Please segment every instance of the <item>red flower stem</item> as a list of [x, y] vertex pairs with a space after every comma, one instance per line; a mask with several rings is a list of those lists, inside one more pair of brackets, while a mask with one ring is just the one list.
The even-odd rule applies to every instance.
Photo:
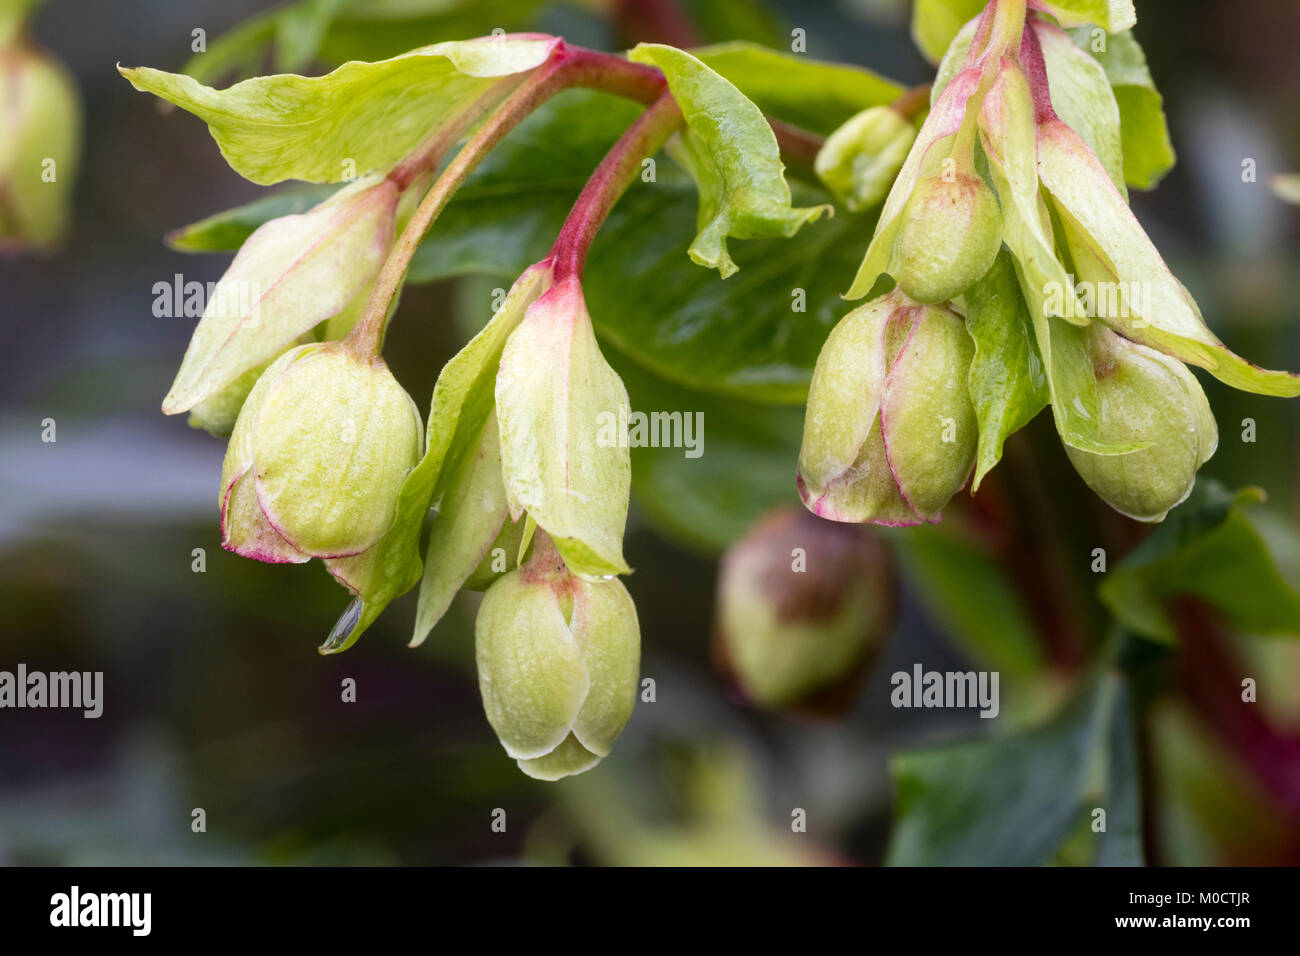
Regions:
[[[425, 194], [382, 266], [365, 311], [344, 341], [357, 355], [377, 356], [381, 348], [390, 308], [414, 254], [429, 229], [452, 196], [484, 158], [520, 122], [558, 92], [575, 87], [592, 88], [644, 102], [656, 101], [666, 91], [666, 81], [659, 70], [615, 56], [559, 43], [550, 59], [522, 82], [491, 113]], [[415, 162], [398, 164], [400, 179], [407, 184], [438, 162], [445, 151], [463, 131], [463, 127], [445, 136], [433, 135], [415, 153]], [[471, 109], [465, 126], [478, 114]]]
[[666, 89], [660, 95], [627, 130], [606, 156], [587, 183], [574, 205], [551, 250], [550, 257], [554, 259], [555, 281], [570, 277], [581, 278], [586, 257], [594, 237], [610, 211], [634, 179], [644, 159], [653, 155], [681, 125], [684, 119], [675, 100]]

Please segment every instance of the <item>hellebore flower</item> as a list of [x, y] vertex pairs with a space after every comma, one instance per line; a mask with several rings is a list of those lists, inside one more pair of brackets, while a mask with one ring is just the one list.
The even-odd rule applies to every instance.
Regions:
[[797, 707], [822, 713], [839, 712], [850, 703], [859, 678], [876, 656], [891, 621], [895, 598], [895, 573], [892, 560], [879, 539], [866, 528], [819, 519], [802, 508], [790, 507], [771, 512], [730, 548], [722, 560], [718, 585], [717, 656], [750, 702], [761, 708]]
[[365, 293], [393, 243], [397, 208], [403, 196], [388, 179], [367, 177], [345, 187], [308, 212], [267, 221], [246, 240], [224, 275], [213, 289], [162, 409], [167, 415], [191, 410], [234, 384], [249, 371], [272, 360], [319, 324], [348, 311]]
[[553, 780], [588, 770], [609, 753], [634, 709], [639, 674], [640, 640], [635, 605], [619, 579], [591, 583], [571, 574], [550, 542], [539, 538], [532, 559], [494, 582], [484, 596], [476, 622], [476, 653], [480, 690], [486, 715], [506, 751], [530, 777]]
[[977, 424], [966, 384], [974, 348], [961, 317], [946, 307], [916, 304], [897, 290], [849, 312], [832, 331], [817, 360], [810, 388], [797, 481], [804, 504], [817, 515], [834, 520], [904, 525], [938, 520], [941, 509], [970, 476], [977, 444]]
[[1120, 455], [1100, 455], [1064, 446], [1072, 464], [1091, 489], [1121, 513], [1141, 521], [1159, 521], [1191, 493], [1198, 469], [1214, 454], [1218, 438], [1217, 427], [1207, 399], [1196, 377], [1180, 362], [1150, 348], [1131, 342], [1094, 322], [1088, 331], [1090, 357], [1095, 368], [1100, 411], [1099, 427], [1104, 438], [1112, 443], [1145, 442], [1146, 447]]
[[916, 127], [892, 106], [877, 106], [866, 109], [852, 117], [829, 136], [815, 159], [814, 170], [825, 185], [844, 201], [849, 210], [856, 212], [873, 207], [885, 198], [916, 137]]
[[[80, 147], [81, 104], [77, 89], [64, 66], [42, 53], [20, 42], [0, 45], [0, 251], [17, 251], [27, 247], [45, 249], [56, 243], [65, 230]], [[0, 22], [0, 33], [7, 25]]]
[[303, 562], [312, 557], [337, 558], [361, 554], [377, 542], [391, 525], [403, 480], [416, 463], [421, 445], [421, 421], [417, 408], [380, 359], [360, 359], [335, 342], [296, 347], [283, 355], [260, 377], [241, 410], [228, 447], [222, 477], [220, 501], [223, 546], [242, 555], [273, 563]]

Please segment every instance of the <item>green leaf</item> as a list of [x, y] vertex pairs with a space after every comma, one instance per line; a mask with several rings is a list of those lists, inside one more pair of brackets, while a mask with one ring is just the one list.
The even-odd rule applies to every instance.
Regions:
[[1043, 363], [1035, 344], [1032, 322], [1023, 298], [1010, 254], [1003, 250], [988, 274], [966, 293], [966, 328], [974, 340], [976, 349], [969, 373], [969, 390], [979, 423], [979, 442], [972, 490], [977, 490], [982, 479], [1000, 460], [1004, 440], [1030, 421], [1047, 404], [1049, 397]]
[[[1300, 592], [1282, 575], [1270, 541], [1246, 509], [1264, 498], [1262, 491], [1250, 487], [1232, 493], [1210, 479], [1201, 478], [1188, 501], [1173, 511], [1160, 528], [1107, 575], [1099, 588], [1099, 596], [1127, 629], [1162, 643], [1176, 640], [1176, 631], [1164, 609], [1168, 600], [1179, 597], [1193, 597], [1209, 603], [1232, 627], [1258, 634], [1300, 636]], [[1295, 540], [1295, 530], [1287, 529], [1292, 544]]]
[[914, 41], [923, 54], [933, 63], [940, 62], [953, 40], [964, 25], [982, 12], [986, 5], [986, 0], [915, 0], [911, 28]]
[[735, 86], [687, 52], [659, 44], [639, 44], [630, 54], [632, 60], [659, 67], [667, 77], [669, 88], [681, 108], [688, 128], [673, 141], [677, 146], [673, 154], [687, 169], [699, 189], [698, 235], [687, 252], [698, 265], [717, 269], [724, 279], [738, 270], [727, 249], [727, 238], [752, 239], [779, 236], [790, 238], [806, 223], [833, 209], [828, 205], [794, 209], [775, 136], [760, 110]]
[[305, 213], [328, 198], [338, 187], [327, 185], [288, 188], [238, 207], [232, 208], [171, 231], [165, 238], [167, 245], [177, 252], [208, 252], [237, 250], [252, 234], [255, 230], [269, 220], [285, 216]]
[[1094, 807], [1106, 810], [1106, 831], [1089, 833], [1080, 860], [1098, 865], [1138, 865], [1142, 862], [1131, 693], [1120, 675], [1103, 672], [1088, 679], [1060, 714], [1043, 726], [995, 738], [895, 756], [891, 768], [897, 792], [895, 822], [886, 858], [888, 865], [1039, 866], [1059, 860], [1068, 840], [1077, 854], [1078, 829], [1090, 822]]
[[1044, 660], [1034, 625], [1020, 597], [1002, 571], [1000, 564], [974, 537], [950, 521], [939, 525], [915, 527], [894, 539], [903, 568], [911, 584], [923, 598], [923, 604], [935, 623], [981, 666], [997, 670], [1012, 678], [1031, 677], [1041, 670]]
[[466, 455], [475, 452], [484, 423], [492, 413], [497, 369], [507, 339], [521, 321], [526, 310], [549, 281], [549, 270], [537, 269], [522, 274], [493, 318], [443, 369], [434, 388], [427, 425], [425, 454], [405, 480], [392, 527], [376, 546], [357, 558], [344, 559], [344, 576], [359, 594], [356, 600], [345, 611], [320, 649], [321, 653], [336, 653], [351, 647], [391, 601], [413, 587], [421, 578], [422, 566], [418, 543], [429, 507], [446, 491]]
[[1156, 88], [1143, 51], [1130, 30], [1108, 35], [1092, 27], [1082, 27], [1071, 31], [1074, 42], [1094, 57], [1102, 66], [1113, 89], [1120, 114], [1124, 175], [1129, 185], [1142, 189], [1152, 189], [1173, 167], [1176, 160], [1163, 107], [1163, 98]]
[[441, 43], [378, 62], [349, 62], [323, 77], [305, 77], [289, 74], [250, 78], [220, 92], [188, 77], [147, 68], [118, 68], [136, 89], [153, 93], [204, 119], [231, 167], [251, 181], [265, 185], [291, 179], [330, 183], [392, 166], [437, 128], [452, 128], [468, 119], [491, 91], [505, 92], [552, 54], [558, 39], [508, 36]]
[[1039, 6], [1052, 15], [1065, 27], [1075, 27], [1085, 24], [1095, 24], [1110, 32], [1119, 32], [1130, 28], [1137, 22], [1132, 0], [1040, 0]]
[[804, 417], [802, 408], [773, 408], [688, 389], [672, 384], [618, 354], [609, 357], [626, 384], [632, 412], [681, 414], [683, 438], [689, 423], [695, 447], [632, 447], [632, 499], [638, 510], [660, 533], [704, 554], [718, 554], [740, 537], [763, 513], [793, 499], [795, 470]]
[[741, 41], [714, 45], [691, 51], [699, 60], [735, 86], [767, 115], [823, 135], [829, 134], [854, 115], [869, 107], [891, 103], [906, 91], [901, 85], [858, 66], [823, 62]]
[[310, 65], [317, 57], [321, 44], [333, 21], [351, 0], [305, 0], [283, 10], [277, 21], [275, 41], [275, 66], [278, 71], [286, 73], [295, 73]]

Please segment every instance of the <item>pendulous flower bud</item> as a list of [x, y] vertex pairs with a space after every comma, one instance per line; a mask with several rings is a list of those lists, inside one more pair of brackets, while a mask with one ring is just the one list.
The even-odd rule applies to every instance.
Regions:
[[417, 461], [422, 444], [420, 416], [412, 401], [381, 360], [357, 357], [337, 343], [301, 345], [277, 359], [260, 378], [240, 410], [223, 467], [221, 499], [223, 543], [227, 549], [268, 562], [304, 561], [311, 557], [332, 558], [360, 554], [380, 539], [391, 524], [404, 478]]
[[973, 173], [952, 173], [936, 172], [919, 181], [903, 213], [904, 220], [897, 237], [893, 255], [893, 274], [899, 286], [915, 301], [925, 303], [942, 303], [957, 297], [988, 272], [1001, 246], [1002, 236], [1002, 218], [997, 198], [982, 178]]
[[875, 206], [884, 199], [903, 164], [916, 137], [916, 128], [893, 106], [875, 106], [856, 114], [830, 135], [815, 159], [814, 169], [825, 185], [845, 202], [850, 210], [856, 212]]
[[618, 579], [590, 583], [571, 573], [545, 534], [539, 531], [532, 559], [494, 582], [485, 594], [476, 622], [476, 653], [480, 690], [486, 715], [506, 751], [529, 776], [550, 781], [588, 770], [608, 754], [630, 717], [635, 702], [640, 662], [640, 639], [636, 611], [630, 595]]
[[961, 317], [945, 307], [917, 304], [896, 290], [850, 312], [834, 327], [818, 358], [811, 383], [799, 462], [798, 487], [805, 505], [818, 516], [838, 521], [906, 525], [938, 520], [941, 509], [969, 477], [977, 445], [977, 424], [967, 385], [974, 347]]
[[[80, 146], [81, 105], [77, 88], [62, 64], [20, 42], [0, 46], [0, 250], [17, 251], [27, 247], [46, 248], [58, 241], [65, 229]], [[6, 24], [0, 23], [1, 34]]]
[[894, 608], [896, 574], [890, 555], [874, 533], [863, 527], [822, 520], [802, 509], [790, 506], [768, 514], [726, 552], [721, 566], [718, 590], [717, 656], [749, 701], [761, 708], [797, 707], [822, 713], [839, 713], [850, 705], [860, 677], [874, 659], [889, 626]]
[[1092, 490], [1119, 512], [1140, 521], [1157, 522], [1191, 493], [1198, 469], [1215, 453], [1218, 437], [1217, 426], [1205, 394], [1195, 376], [1179, 361], [1119, 336], [1095, 322], [1089, 329], [1089, 349], [1096, 375], [1101, 432], [1105, 440], [1117, 445], [1139, 441], [1150, 443], [1147, 447], [1119, 455], [1099, 455], [1066, 446], [1066, 451], [1077, 472]]

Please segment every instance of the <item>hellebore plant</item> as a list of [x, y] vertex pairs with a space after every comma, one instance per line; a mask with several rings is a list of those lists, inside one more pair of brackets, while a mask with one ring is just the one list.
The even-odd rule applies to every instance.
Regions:
[[[698, 193], [696, 232], [686, 256], [725, 279], [740, 269], [728, 240], [789, 239], [831, 207], [795, 206], [782, 155], [815, 175], [853, 213], [880, 207], [873, 235], [846, 298], [865, 299], [832, 329], [812, 370], [796, 486], [808, 510], [833, 521], [903, 525], [933, 522], [973, 474], [973, 489], [999, 460], [1004, 440], [1048, 405], [1073, 467], [1116, 510], [1154, 522], [1187, 496], [1216, 443], [1215, 421], [1189, 363], [1242, 390], [1300, 395], [1300, 378], [1248, 365], [1213, 335], [1128, 208], [1126, 185], [1151, 186], [1173, 158], [1127, 150], [1115, 96], [1103, 68], [1065, 31], [1088, 23], [1076, 0], [994, 0], [952, 39], [933, 87], [908, 90], [861, 70], [799, 63], [855, 92], [825, 138], [766, 116], [756, 103], [791, 105], [777, 70], [797, 68], [776, 52], [731, 46], [696, 51], [645, 43], [625, 57], [585, 50], [552, 36], [520, 34], [434, 44], [380, 62], [347, 62], [326, 76], [257, 76], [219, 91], [183, 74], [122, 68], [129, 82], [203, 118], [231, 167], [255, 183], [342, 184], [312, 205], [260, 218], [209, 299], [162, 409], [230, 440], [220, 486], [220, 532], [226, 549], [273, 564], [319, 559], [353, 597], [320, 651], [349, 648], [393, 599], [420, 585], [412, 645], [423, 642], [461, 590], [485, 590], [475, 627], [480, 688], [488, 720], [523, 772], [547, 780], [587, 770], [607, 754], [633, 711], [640, 655], [636, 610], [619, 576], [631, 572], [622, 548], [633, 475], [628, 442], [598, 441], [605, 419], [627, 421], [629, 391], [602, 351], [612, 298], [584, 275], [597, 233], [629, 186], [656, 183], [652, 159], [664, 147]], [[487, 156], [557, 94], [581, 87], [640, 104], [582, 189], [544, 257], [522, 269], [488, 322], [440, 371], [425, 418], [381, 357], [388, 322], [422, 251], [439, 248], [437, 221]], [[718, 651], [745, 694], [759, 706], [798, 706], [846, 682], [872, 657], [890, 615], [892, 567], [877, 543], [856, 530], [785, 515], [764, 525], [729, 555], [723, 574]], [[794, 533], [813, 537], [819, 557], [845, 572], [771, 589], [770, 546]], [[758, 374], [798, 391], [797, 373], [758, 343], [753, 374], [720, 375], [708, 385], [737, 390]], [[1102, 26], [1120, 41], [1133, 16], [1124, 0], [1112, 0]], [[825, 116], [825, 104], [809, 98], [795, 104], [814, 122]], [[672, 375], [670, 349], [646, 365]]]

